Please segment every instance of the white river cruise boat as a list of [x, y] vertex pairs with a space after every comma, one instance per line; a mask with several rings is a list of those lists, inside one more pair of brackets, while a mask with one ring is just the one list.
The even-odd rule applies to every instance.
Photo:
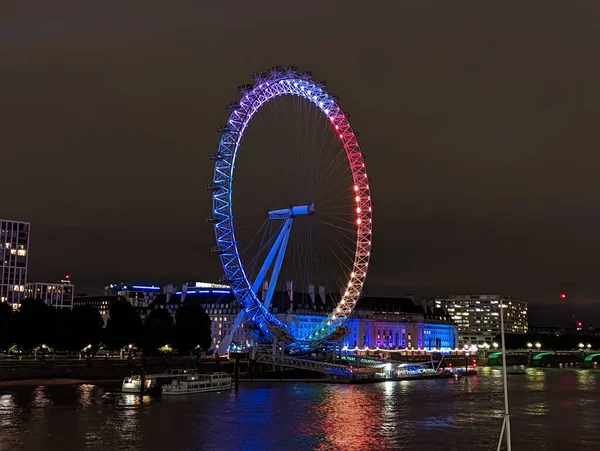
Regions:
[[[198, 373], [198, 369], [173, 369], [167, 372], [155, 374], [147, 374], [144, 379], [144, 392], [160, 392], [161, 387], [166, 384], [179, 380], [186, 380]], [[142, 382], [142, 375], [133, 375], [124, 378], [121, 391], [125, 393], [140, 393]]]
[[223, 372], [208, 374], [196, 374], [191, 376], [185, 380], [176, 380], [169, 384], [164, 385], [162, 388], [162, 395], [183, 395], [219, 391], [228, 390], [232, 388], [232, 379], [230, 375]]

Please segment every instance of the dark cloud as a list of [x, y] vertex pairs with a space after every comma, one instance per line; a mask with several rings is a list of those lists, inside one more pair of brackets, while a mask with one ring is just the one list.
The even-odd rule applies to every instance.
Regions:
[[375, 198], [375, 253], [368, 290], [381, 292], [416, 291], [427, 295], [445, 291], [502, 290], [540, 305], [553, 305], [558, 291], [569, 290], [574, 310], [592, 313], [598, 294], [595, 268], [600, 242], [598, 237], [600, 186], [597, 182], [600, 60], [596, 57], [600, 42], [600, 4], [580, 1], [508, 2], [493, 6], [479, 2], [391, 2], [367, 4], [361, 1], [239, 2], [120, 2], [117, 6], [76, 2], [14, 2], [0, 7], [0, 98], [2, 198], [0, 216], [30, 220], [33, 224], [30, 278], [53, 279], [70, 270], [87, 290], [117, 276], [162, 279], [219, 277], [219, 263], [208, 254], [214, 237], [204, 221], [211, 207], [204, 185], [210, 180], [211, 166], [205, 157], [217, 148], [214, 126], [225, 120], [224, 104], [237, 97], [235, 87], [250, 80], [251, 74], [275, 64], [295, 64], [326, 80], [350, 112], [367, 154]]

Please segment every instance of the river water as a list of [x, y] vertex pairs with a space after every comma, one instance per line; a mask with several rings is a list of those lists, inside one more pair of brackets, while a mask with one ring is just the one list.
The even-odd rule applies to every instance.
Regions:
[[[456, 380], [407, 381], [362, 385], [338, 385], [295, 383], [242, 383], [238, 391], [195, 395], [166, 399], [119, 394], [109, 403], [101, 398], [108, 391], [115, 392], [116, 384], [59, 385], [0, 387], [0, 450], [119, 450], [216, 450], [414, 450], [495, 450], [501, 426], [503, 408], [501, 372], [495, 369], [483, 368], [478, 376]], [[600, 450], [600, 373], [589, 370], [547, 370], [529, 369], [527, 375], [509, 375], [509, 388], [514, 450]]]

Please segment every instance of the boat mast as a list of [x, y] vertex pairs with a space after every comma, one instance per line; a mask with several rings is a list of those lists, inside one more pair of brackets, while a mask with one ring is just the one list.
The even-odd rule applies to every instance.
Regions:
[[511, 451], [511, 442], [510, 419], [508, 398], [507, 381], [506, 349], [505, 344], [504, 321], [504, 300], [501, 296], [500, 303], [500, 315], [501, 337], [503, 376], [504, 406], [504, 415], [502, 427], [497, 449], [497, 451], [500, 451], [505, 431], [506, 433], [506, 447], [508, 451]]

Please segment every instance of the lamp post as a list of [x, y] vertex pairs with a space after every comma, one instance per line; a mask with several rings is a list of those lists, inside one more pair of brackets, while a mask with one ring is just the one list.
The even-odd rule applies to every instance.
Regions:
[[535, 346], [537, 350], [540, 350], [542, 345], [540, 345], [542, 344], [538, 342], [534, 344], [536, 345]]
[[500, 298], [500, 315], [501, 337], [503, 371], [504, 404], [505, 412], [500, 436], [498, 444], [497, 451], [500, 451], [504, 434], [506, 431], [506, 447], [507, 451], [511, 451], [512, 449], [511, 441], [510, 420], [507, 385], [506, 347], [505, 344], [504, 321], [504, 299]]

